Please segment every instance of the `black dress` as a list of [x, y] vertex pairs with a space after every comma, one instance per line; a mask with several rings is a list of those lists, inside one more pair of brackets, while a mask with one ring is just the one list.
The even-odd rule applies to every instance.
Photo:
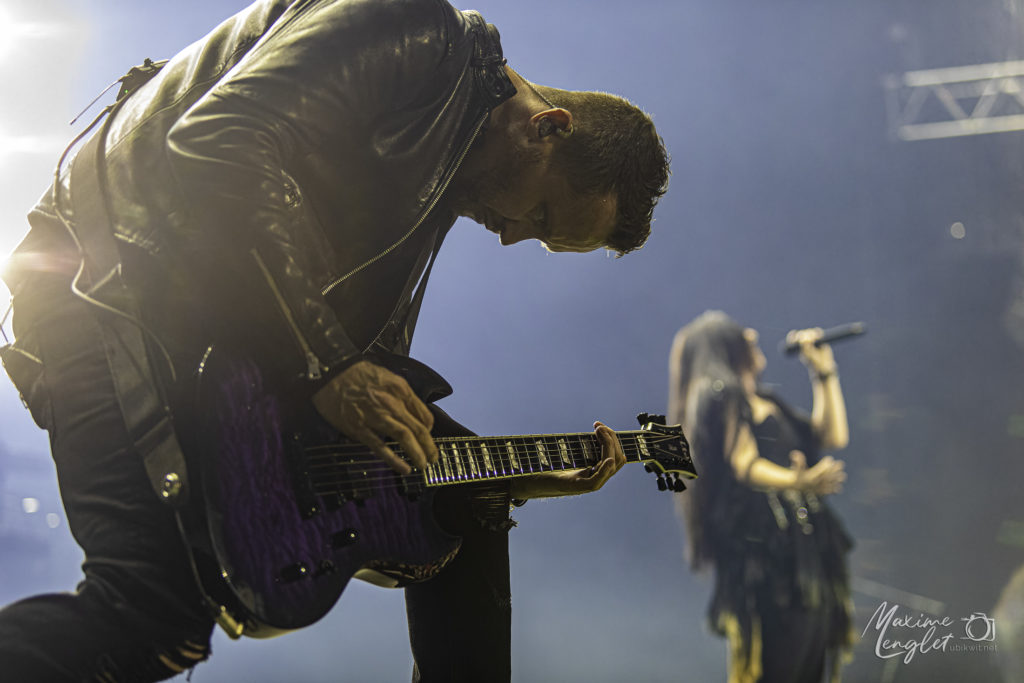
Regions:
[[[846, 555], [853, 543], [823, 498], [795, 491], [760, 491], [733, 481], [722, 487], [718, 509], [728, 511], [719, 517], [715, 553], [715, 586], [709, 610], [710, 625], [718, 634], [731, 637], [730, 683], [766, 682], [815, 683], [822, 681], [828, 660], [829, 680], [838, 680], [839, 651], [851, 641], [851, 622]], [[760, 456], [788, 469], [792, 449], [804, 452], [809, 468], [820, 459], [818, 444], [808, 420], [770, 394], [764, 396], [777, 407], [763, 422], [754, 424], [748, 413], [744, 418], [749, 422]]]

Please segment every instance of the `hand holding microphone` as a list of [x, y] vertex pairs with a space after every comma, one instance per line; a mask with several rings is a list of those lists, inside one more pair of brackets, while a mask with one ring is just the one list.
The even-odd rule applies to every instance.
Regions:
[[791, 330], [779, 346], [780, 351], [786, 354], [791, 355], [801, 350], [801, 342], [798, 340], [804, 338], [796, 336], [802, 333], [816, 331], [820, 334], [813, 343], [818, 346], [830, 344], [834, 342], [854, 337], [866, 333], [866, 325], [862, 322], [854, 322], [825, 329], [817, 328], [806, 330]]
[[864, 323], [857, 322], [826, 329], [814, 328], [789, 331], [779, 349], [788, 355], [799, 352], [801, 360], [812, 374], [822, 381], [836, 375], [836, 363], [829, 343], [863, 334], [866, 330]]

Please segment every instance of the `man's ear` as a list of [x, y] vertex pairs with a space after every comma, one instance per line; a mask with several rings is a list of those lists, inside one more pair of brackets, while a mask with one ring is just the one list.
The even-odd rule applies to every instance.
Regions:
[[544, 138], [549, 136], [553, 133], [557, 133], [560, 137], [566, 137], [572, 133], [573, 118], [571, 112], [562, 108], [552, 108], [537, 113], [531, 117], [530, 121], [536, 132], [537, 138]]

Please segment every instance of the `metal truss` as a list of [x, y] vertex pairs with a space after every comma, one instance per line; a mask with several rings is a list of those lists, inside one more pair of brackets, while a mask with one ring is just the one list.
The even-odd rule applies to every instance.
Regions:
[[911, 71], [899, 75], [889, 75], [884, 80], [889, 125], [894, 135], [901, 140], [912, 141], [1024, 130], [1024, 60], [936, 69]]

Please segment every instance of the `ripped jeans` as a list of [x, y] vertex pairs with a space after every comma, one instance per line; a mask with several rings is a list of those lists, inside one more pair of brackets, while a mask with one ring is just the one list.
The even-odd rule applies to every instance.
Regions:
[[[85, 553], [84, 578], [74, 592], [30, 597], [0, 609], [0, 679], [38, 683], [138, 683], [170, 678], [208, 657], [213, 622], [203, 606], [170, 508], [156, 500], [141, 460], [124, 427], [106, 357], [100, 324], [89, 306], [69, 293], [67, 282], [51, 278], [33, 289], [32, 297], [16, 297], [15, 331], [43, 366], [26, 370], [18, 385], [37, 423], [48, 431], [62, 497], [72, 534]], [[510, 622], [507, 530], [467, 529], [462, 551], [438, 577], [406, 589], [410, 636], [416, 662], [413, 676], [416, 681], [508, 681], [510, 664]]]

